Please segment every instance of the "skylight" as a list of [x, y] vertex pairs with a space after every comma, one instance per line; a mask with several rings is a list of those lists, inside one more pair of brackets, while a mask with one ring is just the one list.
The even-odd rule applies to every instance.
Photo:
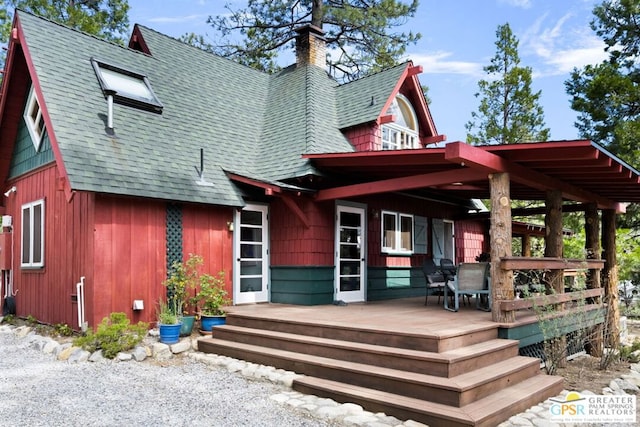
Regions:
[[103, 91], [105, 95], [113, 94], [115, 102], [159, 113], [161, 113], [163, 106], [153, 91], [146, 75], [121, 68], [92, 58], [91, 62], [95, 71]]

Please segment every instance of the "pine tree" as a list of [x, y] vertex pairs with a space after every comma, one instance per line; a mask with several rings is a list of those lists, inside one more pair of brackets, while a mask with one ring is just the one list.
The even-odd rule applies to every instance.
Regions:
[[249, 0], [246, 8], [234, 11], [229, 3], [226, 7], [229, 13], [209, 17], [208, 22], [216, 32], [211, 37], [191, 33], [182, 36], [184, 41], [246, 65], [268, 72], [279, 70], [277, 59], [280, 52], [293, 49], [293, 42], [296, 35], [295, 29], [308, 24], [321, 28], [324, 32], [329, 53], [327, 63], [332, 75], [341, 80], [352, 80], [366, 73], [380, 70], [396, 64], [405, 52], [408, 45], [416, 42], [421, 34], [407, 33], [394, 33], [393, 29], [406, 23], [409, 18], [414, 16], [418, 6], [418, 0], [411, 0], [406, 3], [398, 0], [373, 0], [365, 2], [358, 0]]
[[543, 141], [549, 139], [549, 129], [544, 127], [544, 114], [539, 102], [541, 92], [533, 93], [531, 89], [532, 71], [530, 67], [521, 67], [518, 52], [518, 41], [511, 31], [509, 24], [498, 26], [497, 32], [496, 53], [491, 60], [491, 64], [482, 69], [491, 77], [486, 80], [480, 80], [478, 84], [479, 92], [474, 95], [480, 97], [480, 104], [477, 112], [472, 112], [472, 118], [466, 125], [467, 133], [467, 142], [478, 145], [495, 144], [509, 144], [536, 141]]

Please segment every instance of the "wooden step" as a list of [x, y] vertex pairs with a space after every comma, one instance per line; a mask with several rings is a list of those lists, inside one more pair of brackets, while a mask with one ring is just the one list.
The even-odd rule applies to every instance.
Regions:
[[236, 326], [280, 332], [298, 335], [304, 335], [353, 342], [439, 353], [440, 352], [448, 351], [498, 338], [498, 325], [481, 325], [471, 331], [462, 332], [453, 332], [449, 334], [408, 333], [400, 333], [379, 328], [325, 323], [327, 322], [299, 321], [292, 319], [283, 319], [267, 318], [241, 313], [229, 313], [225, 324]]
[[215, 338], [199, 340], [199, 350], [233, 357], [317, 377], [395, 393], [448, 405], [459, 407], [487, 396], [495, 391], [524, 380], [539, 371], [539, 359], [517, 356], [451, 378], [447, 378], [341, 360], [236, 342], [226, 341]]
[[306, 376], [294, 380], [293, 388], [300, 392], [328, 398], [344, 403], [349, 402], [359, 404], [365, 409], [374, 413], [381, 412], [394, 416], [401, 420], [412, 420], [429, 425], [442, 427], [455, 426], [469, 426], [492, 427], [548, 398], [558, 395], [563, 390], [563, 378], [540, 374], [498, 391], [486, 397], [461, 407], [455, 407], [387, 392], [324, 379]]
[[474, 369], [495, 363], [518, 355], [518, 342], [512, 340], [494, 339], [441, 353], [428, 352], [331, 339], [229, 325], [225, 325], [215, 328], [215, 339], [232, 341], [331, 358], [401, 370], [445, 377], [453, 377]]

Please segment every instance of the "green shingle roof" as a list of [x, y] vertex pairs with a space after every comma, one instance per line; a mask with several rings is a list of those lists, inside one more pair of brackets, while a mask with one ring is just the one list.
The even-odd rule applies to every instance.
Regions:
[[[301, 155], [306, 153], [347, 152], [354, 149], [339, 130], [349, 125], [374, 119], [396, 83], [402, 66], [340, 87], [324, 71], [316, 66], [290, 67], [275, 75], [268, 75], [211, 54], [144, 27], [138, 27], [151, 54], [147, 55], [79, 32], [22, 11], [17, 11], [29, 54], [44, 97], [44, 106], [51, 119], [53, 131], [72, 189], [180, 201], [236, 206], [244, 205], [241, 194], [224, 173], [230, 171], [265, 181], [280, 181], [317, 172]], [[105, 133], [107, 104], [90, 61], [92, 57], [110, 64], [146, 75], [165, 109], [159, 114], [114, 104], [115, 138]], [[195, 167], [200, 167], [200, 148], [204, 149], [204, 178], [208, 185], [200, 185]], [[371, 96], [381, 97], [377, 110], [363, 107], [363, 99], [369, 103]]]
[[338, 126], [342, 129], [376, 120], [380, 115], [384, 114], [383, 107], [386, 102], [392, 95], [396, 85], [410, 63], [403, 63], [382, 72], [376, 73], [340, 86], [336, 98], [338, 100], [337, 107]]

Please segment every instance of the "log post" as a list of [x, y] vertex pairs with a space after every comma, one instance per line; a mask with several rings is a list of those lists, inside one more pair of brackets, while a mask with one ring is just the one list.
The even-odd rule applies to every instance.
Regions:
[[[562, 193], [558, 190], [551, 190], [546, 192], [545, 238], [545, 246], [544, 257], [563, 258], [562, 212]], [[547, 293], [564, 293], [564, 287], [563, 270], [551, 270], [545, 274], [546, 279]]]
[[[546, 192], [545, 237], [545, 257], [563, 258], [562, 212], [562, 193], [558, 190], [551, 190]], [[565, 335], [554, 337], [545, 337], [545, 339], [551, 339], [550, 345], [552, 346], [551, 354], [558, 367], [562, 367], [566, 366], [567, 349], [567, 341]], [[547, 294], [560, 294], [564, 293], [564, 279], [563, 270], [556, 269], [545, 272], [545, 283]], [[564, 311], [564, 304], [557, 304], [554, 310], [560, 311]]]
[[607, 311], [607, 315], [605, 323], [606, 344], [613, 349], [618, 349], [620, 342], [620, 337], [619, 324], [620, 320], [619, 305], [619, 301], [617, 288], [618, 280], [618, 273], [616, 255], [616, 214], [614, 210], [607, 209], [602, 211], [602, 246], [605, 265], [601, 277]]
[[506, 322], [510, 323], [515, 321], [515, 312], [501, 312], [499, 302], [503, 300], [510, 300], [514, 298], [513, 274], [512, 270], [503, 270], [500, 266], [500, 258], [512, 256], [512, 229], [511, 206], [509, 173], [496, 173], [489, 175], [491, 202], [490, 237], [491, 277], [492, 321], [497, 322]]
[[[599, 235], [600, 237], [600, 223], [596, 204], [587, 204], [585, 211], [585, 251], [587, 259], [601, 259], [601, 253]], [[595, 357], [601, 357], [603, 353], [603, 333], [604, 329], [600, 323], [592, 328], [586, 347], [587, 353]], [[588, 269], [586, 277], [587, 289], [594, 289], [601, 287], [600, 278], [600, 269]], [[597, 298], [596, 302], [600, 302], [601, 298]]]

